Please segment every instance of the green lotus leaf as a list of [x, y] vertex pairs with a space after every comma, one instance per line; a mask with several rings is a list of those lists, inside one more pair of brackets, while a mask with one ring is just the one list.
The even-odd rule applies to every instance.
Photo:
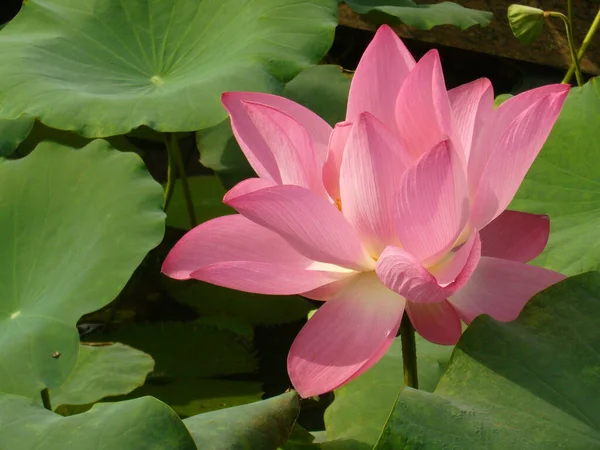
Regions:
[[432, 4], [418, 4], [410, 0], [342, 0], [356, 13], [364, 15], [378, 23], [396, 24], [400, 22], [418, 29], [427, 30], [440, 25], [452, 25], [464, 30], [476, 25], [484, 27], [490, 24], [493, 17], [491, 12], [465, 8], [454, 2], [444, 2]]
[[561, 113], [545, 145], [527, 175], [510, 207], [517, 210], [541, 214], [546, 214], [550, 217], [551, 231], [548, 245], [542, 254], [534, 260], [535, 264], [569, 275], [600, 269], [600, 241], [597, 236], [600, 225], [600, 141], [594, 137], [600, 135], [600, 77], [596, 77], [581, 88], [572, 88]]
[[551, 449], [600, 449], [600, 403], [596, 401], [600, 386], [600, 327], [600, 274], [593, 272], [571, 278], [542, 292], [529, 302], [517, 320], [509, 323], [500, 323], [487, 316], [478, 316], [463, 334], [434, 393], [406, 388], [401, 392], [377, 445], [376, 450], [413, 448], [437, 450], [443, 448], [503, 450], [510, 449], [546, 450]]
[[4, 157], [9, 156], [28, 135], [32, 128], [34, 121], [32, 117], [24, 116], [14, 120], [4, 120], [0, 119], [0, 157]]
[[0, 162], [0, 240], [3, 250], [0, 254], [0, 339], [0, 391], [34, 397], [44, 388], [58, 389], [76, 366], [79, 349], [79, 336], [75, 325], [81, 316], [104, 306], [115, 298], [149, 250], [159, 243], [164, 231], [164, 214], [161, 209], [162, 189], [148, 174], [141, 159], [135, 154], [116, 151], [103, 141], [95, 141], [78, 151], [52, 143], [42, 144], [26, 158]]
[[290, 434], [300, 410], [300, 400], [295, 392], [290, 392], [265, 400], [249, 404], [198, 415], [185, 419], [184, 423], [192, 435], [199, 449], [209, 448], [213, 450], [252, 449], [276, 449], [285, 443]]
[[106, 397], [127, 394], [143, 384], [147, 376], [152, 370], [154, 366], [154, 360], [145, 353], [120, 343], [105, 343], [101, 345], [81, 345], [77, 365], [67, 380], [57, 389], [49, 391], [52, 407], [55, 409], [61, 405], [82, 405], [94, 403]]
[[14, 395], [0, 394], [0, 441], [3, 449], [26, 450], [77, 450], [92, 449], [131, 450], [136, 449], [159, 450], [196, 450], [196, 446], [186, 427], [173, 411], [160, 401], [151, 397], [146, 397], [128, 401], [95, 405], [90, 411], [69, 417], [63, 417], [43, 408], [32, 400]]
[[3, 118], [12, 119], [26, 112], [53, 128], [71, 130], [88, 137], [102, 137], [126, 133], [142, 125], [164, 132], [194, 131], [220, 123], [227, 115], [220, 103], [220, 93], [233, 90], [274, 91], [325, 54], [332, 43], [337, 11], [335, 0], [219, 0], [28, 0], [17, 16], [0, 33], [0, 102]]
[[[335, 391], [335, 399], [325, 412], [325, 422], [327, 433], [328, 444], [338, 446], [333, 448], [344, 448], [371, 449], [381, 434], [381, 430], [394, 406], [398, 393], [404, 388], [402, 355], [400, 338], [396, 338], [390, 349], [376, 365], [359, 377]], [[417, 344], [419, 387], [426, 391], [434, 391], [453, 350], [453, 346], [440, 346], [429, 342], [417, 335], [416, 340]]]

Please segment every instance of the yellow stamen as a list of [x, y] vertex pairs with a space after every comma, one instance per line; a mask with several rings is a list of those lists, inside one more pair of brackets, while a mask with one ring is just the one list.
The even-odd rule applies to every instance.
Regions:
[[342, 205], [341, 200], [340, 198], [336, 198], [334, 203], [338, 210], [341, 211], [342, 211]]

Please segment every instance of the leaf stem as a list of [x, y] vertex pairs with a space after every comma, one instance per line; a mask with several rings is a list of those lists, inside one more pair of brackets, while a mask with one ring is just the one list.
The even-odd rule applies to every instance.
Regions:
[[571, 48], [573, 63], [576, 67], [576, 77], [578, 84], [580, 87], [584, 84], [579, 62], [579, 58], [578, 58], [575, 44], [574, 39], [573, 25], [572, 8], [572, 0], [567, 0], [567, 15], [568, 23], [571, 39]]
[[44, 388], [41, 392], [41, 396], [43, 405], [45, 409], [52, 411], [49, 392], [48, 388]]
[[168, 164], [167, 171], [167, 182], [165, 187], [163, 208], [165, 212], [166, 212], [171, 200], [175, 183], [176, 175], [176, 171], [174, 159], [172, 153], [170, 149], [169, 140], [169, 136], [165, 136], [165, 143], [167, 151]]
[[573, 25], [572, 16], [572, 0], [567, 0], [567, 18], [569, 23], [571, 34], [572, 36], [573, 34], [573, 28], [572, 23]]
[[[169, 133], [166, 137], [166, 143], [169, 156], [169, 168], [174, 162], [174, 166], [171, 170], [171, 178], [173, 178], [172, 173], [177, 170], [182, 186], [188, 214], [192, 228], [197, 225], [193, 200], [185, 169], [185, 167], [181, 153], [178, 140], [175, 133]], [[167, 180], [167, 189], [169, 186], [169, 180]], [[167, 201], [166, 197], [164, 202], [168, 205]], [[171, 196], [173, 187], [171, 187]], [[174, 185], [174, 181], [172, 181], [172, 185]], [[165, 198], [167, 192], [165, 190]]]
[[[582, 59], [585, 53], [595, 34], [600, 26], [600, 9], [599, 9], [592, 24], [589, 29], [586, 35], [578, 52], [577, 57], [577, 64]], [[574, 62], [571, 65], [562, 82], [564, 84], [568, 84], [576, 71], [577, 67]]]
[[400, 332], [402, 349], [404, 380], [405, 385], [413, 388], [418, 389], [417, 357], [416, 352], [415, 330], [406, 311], [400, 325]]
[[[572, 24], [568, 17], [561, 13], [552, 11], [546, 13], [548, 17], [553, 17], [560, 18], [564, 22], [566, 30], [567, 39], [570, 51], [572, 62], [575, 66], [575, 73], [578, 86], [582, 87], [583, 83], [583, 78], [580, 70], [579, 61], [575, 47], [574, 43], [573, 30]], [[571, 0], [568, 0], [568, 9], [571, 10]]]

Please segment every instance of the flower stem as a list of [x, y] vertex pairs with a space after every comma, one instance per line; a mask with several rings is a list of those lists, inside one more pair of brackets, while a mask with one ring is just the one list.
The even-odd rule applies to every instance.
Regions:
[[[572, 62], [575, 66], [575, 73], [578, 86], [582, 87], [583, 83], [583, 78], [580, 70], [579, 61], [575, 48], [574, 41], [572, 24], [567, 16], [561, 13], [552, 11], [546, 14], [550, 17], [555, 17], [560, 18], [564, 22], [566, 30], [567, 39], [571, 55]], [[569, 10], [571, 5], [569, 0], [568, 5]]]
[[169, 168], [168, 173], [167, 188], [165, 191], [165, 211], [171, 196], [174, 184], [174, 176], [175, 168], [178, 173], [182, 186], [188, 214], [192, 228], [197, 225], [193, 201], [190, 187], [188, 181], [177, 137], [175, 133], [169, 133], [166, 137], [166, 143], [169, 160]]
[[405, 311], [400, 327], [400, 332], [402, 347], [403, 366], [404, 376], [404, 381], [405, 385], [413, 388], [418, 389], [417, 357], [416, 353], [415, 330], [406, 312]]
[[[600, 25], [600, 9], [599, 9], [591, 26], [586, 35], [578, 52], [577, 57], [577, 64], [582, 59], [588, 47], [592, 40]], [[562, 83], [567, 84], [569, 83], [574, 73], [576, 73], [577, 67], [574, 62], [572, 63], [562, 82]]]
[[44, 407], [48, 410], [53, 411], [52, 410], [48, 388], [44, 388], [41, 392], [42, 402]]

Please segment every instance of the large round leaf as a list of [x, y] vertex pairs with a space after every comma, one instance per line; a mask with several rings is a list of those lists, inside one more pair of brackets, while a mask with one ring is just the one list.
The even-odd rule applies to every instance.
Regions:
[[124, 450], [142, 449], [153, 450], [196, 450], [196, 445], [183, 423], [171, 409], [156, 399], [148, 397], [122, 402], [96, 405], [88, 412], [68, 417], [63, 417], [45, 409], [31, 400], [19, 396], [0, 394], [0, 443], [2, 449], [21, 450], [74, 450], [97, 449]]
[[541, 450], [554, 449], [600, 449], [600, 403], [597, 396], [600, 391], [600, 289], [600, 273], [588, 273], [567, 280], [539, 294], [529, 303], [516, 321], [502, 324], [486, 316], [478, 317], [462, 336], [434, 394], [407, 388], [402, 391], [377, 446], [378, 450], [413, 448], [437, 450], [443, 448], [500, 450], [513, 449]]
[[27, 137], [31, 130], [34, 122], [33, 118], [28, 116], [24, 116], [14, 120], [4, 120], [0, 119], [0, 157], [5, 157], [11, 154], [23, 140]]
[[223, 450], [254, 449], [274, 450], [287, 441], [300, 410], [300, 402], [296, 392], [290, 392], [279, 396], [262, 401], [194, 416], [184, 420], [199, 449]]
[[600, 140], [595, 137], [600, 136], [600, 77], [593, 79], [581, 88], [573, 88], [569, 94], [562, 111], [544, 147], [526, 177], [511, 205], [513, 209], [549, 215], [551, 226], [550, 238], [546, 249], [534, 262], [539, 265], [570, 275], [600, 268], [600, 242], [598, 235], [600, 224]]
[[[148, 251], [160, 242], [164, 229], [164, 214], [161, 209], [162, 189], [148, 174], [141, 159], [135, 154], [118, 152], [103, 141], [96, 141], [77, 151], [55, 144], [42, 144], [30, 155], [22, 159], [0, 163], [0, 268], [0, 391], [28, 396], [37, 396], [42, 388], [58, 389], [77, 362], [79, 336], [75, 324], [82, 315], [103, 307], [115, 298]], [[61, 357], [53, 357], [57, 351]]]
[[395, 24], [401, 22], [418, 29], [427, 30], [440, 25], [453, 25], [463, 30], [475, 25], [488, 26], [493, 16], [491, 12], [465, 8], [456, 3], [446, 1], [433, 4], [418, 4], [410, 0], [343, 0], [350, 8], [359, 14], [368, 15], [376, 22]]
[[[342, 443], [347, 442], [347, 448], [371, 448], [375, 444], [388, 417], [393, 408], [398, 393], [404, 388], [401, 338], [396, 338], [390, 349], [378, 363], [364, 374], [335, 391], [335, 400], [325, 413], [325, 422], [328, 440], [332, 440], [342, 449]], [[419, 384], [420, 388], [427, 391], [433, 391], [453, 350], [453, 346], [440, 346], [429, 342], [417, 335], [416, 337]]]
[[213, 0], [28, 0], [16, 18], [5, 27], [0, 35], [0, 102], [3, 116], [10, 119], [27, 111], [51, 127], [76, 131], [84, 136], [99, 137], [123, 134], [143, 124], [161, 132], [192, 131], [216, 124], [227, 116], [220, 103], [221, 92], [233, 90], [273, 90], [324, 55], [331, 44], [336, 23], [336, 0]]

